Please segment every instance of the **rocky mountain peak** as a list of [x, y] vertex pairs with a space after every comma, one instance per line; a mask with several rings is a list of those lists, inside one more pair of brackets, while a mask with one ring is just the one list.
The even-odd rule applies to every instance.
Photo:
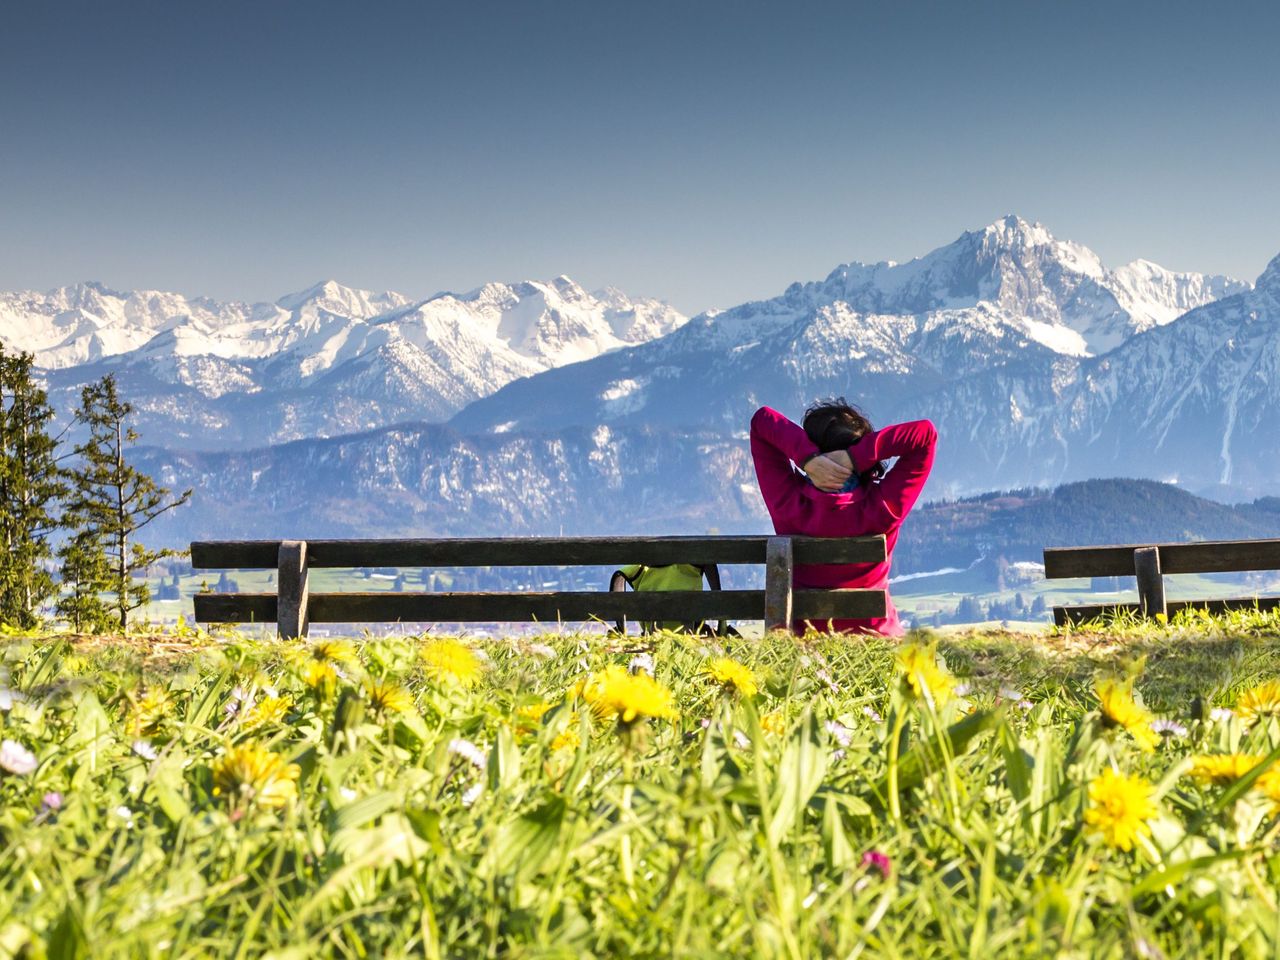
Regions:
[[1274, 297], [1280, 298], [1280, 253], [1267, 264], [1256, 281], [1255, 288], [1260, 291], [1264, 291]]

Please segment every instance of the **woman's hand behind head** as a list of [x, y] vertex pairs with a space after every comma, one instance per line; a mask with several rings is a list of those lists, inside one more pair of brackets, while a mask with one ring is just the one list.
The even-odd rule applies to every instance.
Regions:
[[[827, 454], [820, 454], [809, 459], [803, 466], [803, 470], [817, 488], [826, 492], [839, 492], [851, 475], [852, 471], [848, 455], [843, 450]], [[838, 453], [843, 455], [844, 463], [839, 462], [834, 458]]]
[[831, 451], [823, 455], [835, 463], [844, 467], [852, 473], [853, 467], [852, 459], [847, 450], [839, 449], [840, 450]]

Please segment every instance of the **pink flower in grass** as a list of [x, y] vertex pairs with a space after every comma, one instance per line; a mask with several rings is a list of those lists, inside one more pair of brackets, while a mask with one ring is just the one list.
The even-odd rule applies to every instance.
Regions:
[[863, 854], [861, 865], [865, 869], [878, 871], [886, 879], [891, 875], [891, 862], [889, 857], [880, 851], [870, 850]]

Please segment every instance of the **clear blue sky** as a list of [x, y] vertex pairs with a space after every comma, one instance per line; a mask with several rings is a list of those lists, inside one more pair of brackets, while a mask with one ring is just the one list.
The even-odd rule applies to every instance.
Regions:
[[1012, 211], [1092, 247], [1113, 265], [1142, 255], [1173, 268], [1227, 272], [1251, 280], [1280, 248], [1280, 5], [1274, 3], [894, 2], [574, 2], [332, 3], [277, 0], [148, 3], [43, 1], [6, 5], [0, 61], [0, 289], [44, 288], [84, 279], [230, 298], [270, 299], [323, 278], [420, 295], [502, 279], [567, 275], [663, 298], [688, 312], [778, 293], [790, 280], [817, 278], [844, 260], [907, 259]]

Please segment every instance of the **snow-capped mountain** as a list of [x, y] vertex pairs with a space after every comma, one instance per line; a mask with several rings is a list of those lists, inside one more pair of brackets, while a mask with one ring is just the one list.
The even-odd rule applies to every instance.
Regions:
[[47, 372], [55, 403], [69, 410], [80, 385], [111, 371], [117, 374], [124, 396], [137, 406], [142, 433], [169, 443], [208, 447], [251, 445], [372, 428], [410, 419], [440, 420], [510, 381], [671, 332], [686, 318], [661, 301], [629, 298], [612, 287], [591, 295], [565, 276], [549, 282], [493, 283], [464, 294], [444, 293], [416, 302], [399, 293], [371, 293], [328, 281], [270, 304], [222, 303], [151, 291], [118, 293], [93, 283], [41, 293], [0, 294], [0, 342], [32, 352]]
[[1096, 476], [1136, 476], [1172, 480], [1197, 489], [1231, 494], [1280, 493], [1280, 256], [1275, 257], [1250, 289], [1190, 311], [1174, 321], [1133, 337], [1103, 357], [1079, 359], [1037, 360], [1025, 366], [992, 371], [949, 386], [928, 401], [937, 409], [940, 431], [964, 438], [965, 458], [948, 473], [968, 489], [1011, 473], [1022, 482], [1045, 483]]
[[[1102, 276], [1147, 277], [1128, 298], [1148, 304], [1140, 318], [1099, 309], [1098, 284], [1085, 302], [1078, 294], [1086, 285], [1073, 279], [1068, 299], [1045, 292], [1064, 288], [1026, 279], [1054, 275], [1058, 266], [1019, 270], [997, 246], [979, 278], [1005, 277], [987, 288], [991, 297], [967, 308], [952, 302], [924, 315], [861, 313], [850, 301], [865, 303], [871, 295], [896, 304], [943, 301], [945, 292], [965, 289], [957, 275], [914, 267], [908, 283], [857, 283], [853, 294], [840, 271], [845, 293], [831, 297], [831, 283], [792, 287], [782, 298], [696, 319], [663, 340], [518, 382], [467, 408], [452, 422], [457, 429], [505, 433], [531, 429], [558, 430], [584, 423], [696, 430], [713, 426], [741, 438], [752, 409], [764, 402], [796, 415], [817, 396], [843, 394], [864, 405], [875, 423], [926, 417], [938, 423], [942, 443], [931, 487], [934, 496], [1119, 475], [1177, 481], [1197, 490], [1236, 496], [1280, 492], [1280, 256], [1271, 263], [1254, 286], [1219, 279], [1161, 274], [1144, 264]], [[1146, 327], [1099, 357], [1053, 350], [1012, 312], [1017, 301], [1012, 290], [1036, 290], [1040, 314], [1054, 330], [1097, 331], [1099, 317]], [[1163, 323], [1155, 307], [1175, 298], [1194, 298], [1224, 288], [1238, 291]], [[985, 239], [971, 233], [959, 241], [969, 250], [991, 250]], [[903, 293], [925, 272], [933, 275], [925, 293]]]
[[580, 423], [637, 422], [677, 425], [717, 423], [742, 429], [744, 412], [762, 402], [792, 410], [821, 395], [848, 394], [880, 416], [912, 407], [913, 402], [948, 383], [994, 369], [1104, 354], [1138, 333], [1158, 327], [1188, 309], [1248, 289], [1248, 284], [1223, 277], [1173, 273], [1143, 260], [1111, 271], [1086, 247], [1056, 239], [1042, 226], [1009, 216], [909, 263], [849, 264], [837, 268], [823, 281], [792, 285], [779, 297], [700, 315], [667, 337], [515, 384], [465, 409], [452, 423], [464, 430], [552, 429]]
[[[669, 307], [606, 290], [590, 295], [564, 277], [549, 283], [497, 284], [417, 302], [324, 284], [268, 305], [224, 305], [157, 294], [114, 295], [95, 287], [0, 298], [0, 336], [15, 346], [41, 349], [56, 402], [69, 410], [79, 384], [113, 370], [140, 409], [147, 467], [169, 486], [198, 490], [193, 505], [158, 522], [170, 537], [392, 535], [742, 531], [768, 528], [744, 438], [750, 413], [764, 402], [796, 415], [817, 396], [842, 394], [863, 405], [875, 423], [929, 416], [940, 428], [939, 456], [927, 496], [1041, 485], [1094, 477], [1145, 477], [1238, 496], [1280, 493], [1280, 256], [1252, 285], [1222, 277], [1173, 273], [1143, 260], [1112, 270], [1083, 246], [1057, 240], [1039, 225], [1009, 217], [906, 264], [842, 265], [820, 281], [792, 285], [779, 296], [684, 320]], [[56, 364], [99, 335], [85, 363]]]
[[[421, 536], [741, 532], [769, 529], [746, 443], [718, 427], [667, 427], [622, 423], [467, 435], [443, 425], [406, 425], [355, 435], [243, 451], [188, 453], [154, 448], [139, 452], [143, 466], [172, 488], [196, 487], [192, 505], [161, 518], [155, 534], [171, 544], [211, 537]], [[937, 494], [1055, 484], [1087, 477], [1133, 476], [1175, 481], [1190, 489], [1235, 490], [1238, 500], [1270, 493], [1273, 499], [1254, 504], [1276, 515], [1280, 481], [1280, 261], [1277, 256], [1255, 286], [1134, 337], [1102, 358], [1039, 355], [1032, 361], [960, 378], [918, 399], [920, 411], [937, 421], [941, 440], [931, 489]], [[1094, 527], [1107, 523], [1109, 504], [1085, 502], [1046, 516], [1038, 505], [1013, 525], [992, 522], [1002, 541], [1034, 543], [1048, 520], [1065, 530], [1084, 512]], [[1171, 538], [1206, 535], [1200, 527], [1167, 512], [1168, 496], [1152, 499], [1149, 510], [1129, 502], [1114, 526]], [[928, 530], [915, 523], [915, 552], [899, 572], [932, 568]], [[1147, 498], [1150, 488], [1131, 484], [1132, 497]], [[987, 507], [977, 504], [966, 516], [986, 516]], [[1106, 486], [1090, 486], [1105, 498]]]

